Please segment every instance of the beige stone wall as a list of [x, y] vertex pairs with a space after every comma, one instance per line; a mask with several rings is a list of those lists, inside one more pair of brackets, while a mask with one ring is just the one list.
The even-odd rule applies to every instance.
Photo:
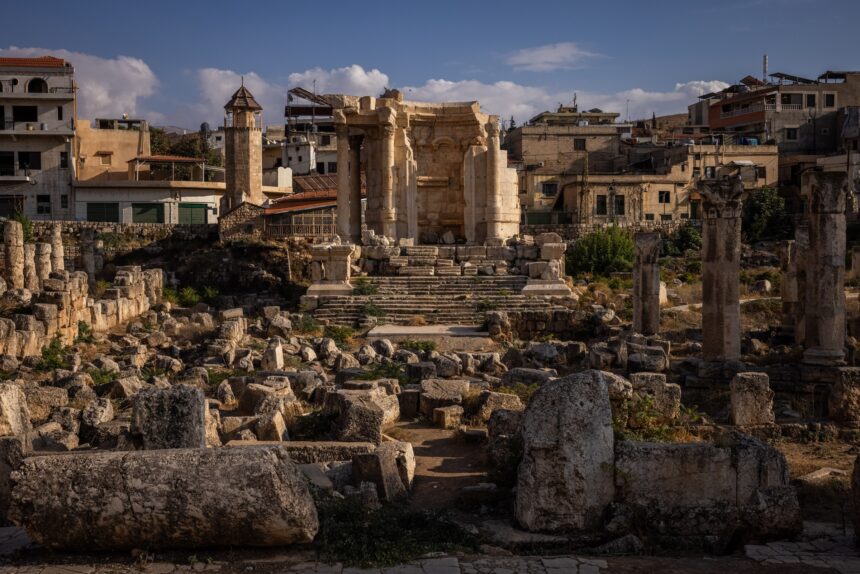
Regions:
[[[76, 131], [78, 155], [77, 179], [81, 181], [102, 180], [129, 180], [129, 161], [138, 156], [151, 156], [150, 137], [148, 130], [143, 131], [112, 129], [97, 129], [92, 127], [89, 120], [80, 120]], [[111, 157], [109, 165], [103, 164], [100, 154], [107, 154]]]
[[257, 127], [239, 127], [227, 126], [225, 130], [225, 178], [228, 202], [231, 209], [246, 201], [257, 204], [262, 204], [264, 200], [262, 189], [262, 130]]

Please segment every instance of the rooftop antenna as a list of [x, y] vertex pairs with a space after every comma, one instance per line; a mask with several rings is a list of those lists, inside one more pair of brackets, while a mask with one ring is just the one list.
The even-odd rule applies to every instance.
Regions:
[[241, 87], [244, 87], [244, 77], [242, 74], [240, 77], [241, 85]]

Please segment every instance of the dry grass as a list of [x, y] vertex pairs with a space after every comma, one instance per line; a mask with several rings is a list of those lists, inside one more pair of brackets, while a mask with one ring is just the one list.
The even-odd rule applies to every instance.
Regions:
[[425, 326], [428, 324], [426, 318], [421, 315], [414, 315], [409, 318], [408, 325], [411, 326]]

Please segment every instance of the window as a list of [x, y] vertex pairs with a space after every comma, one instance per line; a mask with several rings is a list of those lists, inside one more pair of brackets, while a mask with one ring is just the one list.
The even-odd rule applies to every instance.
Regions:
[[294, 150], [298, 153], [300, 151], [300, 147], [298, 146], [296, 146], [296, 150]]
[[69, 206], [68, 195], [64, 194], [62, 194], [60, 198], [61, 200], [61, 208], [64, 209], [68, 209]]
[[816, 107], [816, 94], [806, 94], [806, 107], [808, 108], [812, 108]]
[[48, 93], [48, 87], [46, 81], [40, 78], [35, 78], [30, 80], [27, 87], [27, 92], [32, 93]]
[[202, 225], [207, 223], [207, 205], [200, 203], [180, 203], [178, 213], [179, 224], [186, 225]]
[[62, 106], [58, 106], [57, 109], [57, 119], [58, 121], [62, 121], [63, 119], [63, 108]]
[[697, 179], [701, 177], [701, 169], [698, 167], [694, 167], [693, 170], [692, 174], [694, 179]]
[[69, 167], [68, 162], [69, 157], [68, 152], [62, 151], [60, 153], [59, 163], [59, 167], [62, 169], [66, 169]]
[[767, 171], [765, 166], [757, 166], [755, 167], [756, 171], [756, 178], [759, 179], [766, 179], [767, 177]]
[[87, 221], [106, 222], [119, 222], [119, 212], [118, 203], [86, 203], [86, 213]]
[[325, 163], [323, 162], [317, 162], [316, 165], [316, 172], [319, 174], [324, 174], [325, 172]]
[[330, 174], [336, 174], [337, 172], [337, 162], [328, 162], [327, 165], [327, 173]]
[[659, 203], [664, 204], [669, 204], [670, 202], [671, 192], [669, 191], [659, 191], [659, 197], [658, 199]]
[[164, 223], [164, 204], [160, 203], [136, 203], [132, 205], [132, 223]]
[[322, 135], [320, 145], [322, 146], [326, 146], [330, 145], [331, 141], [331, 136], [329, 135]]
[[50, 195], [36, 195], [37, 214], [42, 215], [51, 215], [51, 204]]
[[654, 221], [655, 217], [653, 213], [647, 213], [649, 214], [645, 214], [645, 220], [648, 221]]
[[661, 214], [661, 221], [670, 221], [673, 219], [672, 214]]
[[41, 169], [41, 152], [18, 152], [18, 159], [19, 169], [25, 170], [30, 169], [37, 170]]
[[558, 184], [553, 182], [543, 182], [542, 185], [542, 194], [546, 197], [555, 197], [558, 192]]
[[585, 138], [575, 138], [574, 141], [574, 150], [577, 151], [585, 151], [586, 149], [586, 142]]
[[222, 140], [222, 136], [216, 136], [215, 139], [216, 142], [221, 142]]
[[14, 152], [10, 151], [0, 151], [0, 176], [15, 176], [15, 161]]
[[112, 162], [112, 155], [110, 154], [99, 154], [98, 158], [99, 156], [100, 165], [106, 166], [110, 166]]
[[785, 137], [786, 141], [798, 141], [798, 128], [785, 128]]
[[37, 106], [13, 106], [13, 122], [38, 122], [38, 110]]
[[625, 196], [621, 195], [616, 195], [614, 202], [614, 215], [621, 216], [625, 215]]
[[291, 163], [293, 159], [292, 156], [288, 156], [288, 164], [290, 161]]
[[302, 162], [302, 156], [298, 156], [298, 162]]
[[604, 216], [608, 214], [607, 205], [607, 195], [597, 195], [596, 200], [596, 215], [604, 215]]
[[714, 179], [716, 171], [714, 166], [706, 166], [705, 169], [705, 176], [704, 174], [705, 179]]
[[832, 93], [824, 93], [824, 108], [836, 108], [835, 100], [836, 102], [836, 94]]

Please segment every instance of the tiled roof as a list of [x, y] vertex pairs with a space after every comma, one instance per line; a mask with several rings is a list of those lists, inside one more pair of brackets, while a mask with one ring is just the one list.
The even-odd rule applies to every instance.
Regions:
[[229, 110], [237, 108], [256, 110], [262, 110], [262, 106], [258, 103], [248, 89], [243, 84], [233, 95], [230, 101], [225, 105], [225, 109]]
[[0, 67], [42, 68], [63, 68], [66, 64], [65, 60], [51, 56], [44, 56], [33, 58], [18, 58], [8, 57], [0, 58]]
[[[279, 199], [271, 204], [266, 210], [266, 214], [270, 215], [294, 211], [299, 211], [314, 207], [318, 208], [336, 205], [337, 193], [337, 175], [310, 175], [308, 176], [297, 176], [293, 178], [293, 187], [297, 192]], [[362, 196], [366, 196], [366, 186], [364, 174], [362, 174]]]

